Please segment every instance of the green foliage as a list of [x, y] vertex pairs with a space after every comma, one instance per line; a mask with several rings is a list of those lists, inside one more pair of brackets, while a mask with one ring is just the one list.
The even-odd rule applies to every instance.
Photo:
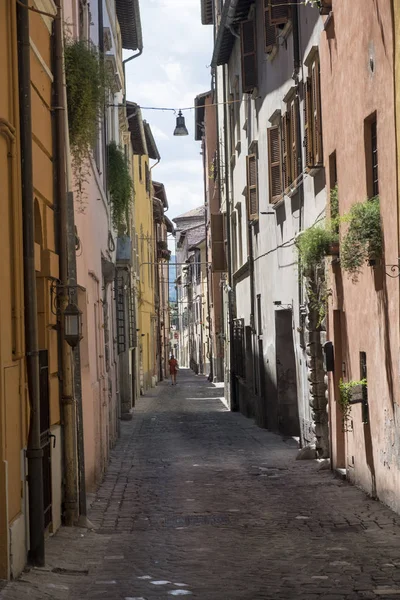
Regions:
[[330, 224], [332, 232], [339, 236], [339, 227], [340, 223], [339, 208], [338, 187], [336, 183], [336, 186], [330, 190]]
[[132, 196], [133, 186], [128, 163], [122, 150], [118, 148], [115, 142], [111, 142], [108, 146], [108, 186], [112, 207], [112, 220], [114, 228], [118, 230], [123, 224], [127, 224], [128, 220], [128, 212]]
[[367, 386], [367, 380], [363, 379], [358, 381], [353, 381], [345, 382], [340, 378], [339, 387], [340, 395], [339, 402], [342, 412], [343, 429], [347, 432], [347, 424], [350, 417], [351, 411], [351, 405], [352, 393], [354, 388], [360, 386]]
[[299, 254], [301, 265], [305, 273], [321, 265], [324, 259], [329, 253], [330, 245], [338, 242], [338, 236], [334, 233], [330, 227], [324, 226], [316, 225], [305, 230], [298, 238], [296, 243]]
[[354, 203], [349, 212], [343, 219], [348, 225], [347, 231], [343, 237], [340, 250], [341, 262], [341, 266], [352, 275], [354, 281], [356, 281], [364, 263], [369, 260], [373, 260], [382, 256], [383, 246], [383, 241], [381, 223], [379, 197], [375, 197], [362, 203]]
[[88, 170], [87, 164], [90, 152], [96, 140], [100, 115], [105, 103], [106, 85], [103, 63], [95, 46], [89, 41], [67, 40], [65, 44], [65, 67], [67, 94], [69, 132], [72, 156], [72, 164], [77, 186], [78, 197], [81, 199]]

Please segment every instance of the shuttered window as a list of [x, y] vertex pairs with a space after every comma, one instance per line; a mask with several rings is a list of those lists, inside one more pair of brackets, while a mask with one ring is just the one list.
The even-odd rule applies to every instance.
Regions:
[[247, 205], [248, 219], [253, 220], [258, 219], [259, 213], [258, 208], [257, 169], [257, 158], [255, 154], [247, 155]]
[[211, 234], [212, 254], [211, 259], [213, 272], [222, 272], [226, 271], [225, 239], [224, 234], [224, 215], [220, 213], [211, 215]]
[[269, 0], [264, 0], [264, 36], [265, 52], [269, 54], [272, 52], [277, 43], [277, 33], [275, 24], [271, 24], [270, 17]]
[[320, 77], [320, 66], [318, 57], [310, 66], [309, 71], [310, 75], [305, 82], [304, 98], [305, 98], [304, 108], [305, 128], [305, 138], [304, 142], [306, 158], [306, 166], [310, 168], [322, 166], [323, 162], [322, 127], [321, 104]]
[[241, 22], [241, 43], [242, 65], [242, 84], [243, 92], [246, 93], [252, 92], [257, 85], [258, 81], [256, 42], [256, 23], [254, 19]]
[[269, 0], [270, 20], [270, 25], [282, 25], [287, 23], [290, 17], [290, 4], [291, 0]]
[[304, 144], [305, 148], [306, 162], [306, 167], [312, 167], [314, 163], [313, 150], [312, 122], [312, 108], [311, 85], [311, 79], [307, 78], [305, 82], [304, 89], [304, 112], [305, 134]]
[[285, 113], [282, 118], [282, 158], [283, 162], [282, 166], [283, 176], [283, 186], [285, 190], [290, 184], [291, 182], [291, 167], [290, 140], [290, 113]]
[[268, 149], [269, 173], [270, 203], [276, 203], [281, 199], [282, 193], [282, 173], [281, 154], [280, 131], [280, 126], [273, 126], [267, 130], [268, 136]]
[[298, 99], [296, 96], [290, 103], [287, 110], [290, 110], [290, 143], [291, 165], [291, 170], [290, 183], [295, 182], [300, 175], [299, 162], [299, 140], [298, 136], [299, 124], [299, 106]]

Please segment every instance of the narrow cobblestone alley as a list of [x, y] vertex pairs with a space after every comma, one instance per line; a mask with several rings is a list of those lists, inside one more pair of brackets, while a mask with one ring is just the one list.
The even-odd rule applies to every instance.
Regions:
[[229, 412], [218, 398], [222, 390], [187, 371], [181, 371], [177, 388], [162, 383], [150, 396], [140, 399], [132, 422], [122, 422], [121, 438], [114, 451], [106, 477], [94, 500], [89, 516], [96, 530], [64, 529], [47, 541], [47, 568], [27, 570], [20, 580], [10, 583], [0, 594], [2, 600], [86, 599], [95, 600], [158, 600], [181, 596], [210, 600], [323, 599], [400, 598], [400, 518], [383, 506], [325, 470], [320, 470], [317, 461], [295, 461], [297, 445], [258, 428], [249, 420], [239, 414]]

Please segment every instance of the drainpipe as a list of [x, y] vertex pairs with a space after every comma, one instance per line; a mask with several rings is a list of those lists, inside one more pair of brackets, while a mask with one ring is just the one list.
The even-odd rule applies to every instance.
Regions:
[[[61, 0], [56, 0], [57, 16], [54, 25], [55, 51], [55, 82], [56, 104], [55, 119], [56, 123], [57, 189], [57, 194], [59, 202], [59, 257], [61, 290], [59, 296], [60, 314], [59, 329], [60, 333], [62, 385], [61, 401], [63, 429], [64, 461], [64, 491], [65, 525], [72, 526], [78, 522], [78, 499], [79, 495], [77, 465], [78, 461], [77, 448], [77, 408], [74, 393], [73, 368], [73, 351], [65, 340], [63, 313], [69, 302], [69, 286], [76, 285], [76, 279], [72, 282], [69, 271], [75, 262], [75, 234], [73, 220], [73, 194], [68, 192], [67, 165], [66, 148], [67, 144], [66, 127], [67, 120], [65, 94], [65, 85], [63, 65], [63, 30]], [[80, 427], [78, 437], [83, 437], [83, 432]], [[77, 288], [72, 286], [71, 291], [76, 294]], [[82, 492], [85, 499], [85, 490], [83, 486]], [[79, 412], [81, 412], [81, 395]]]
[[234, 292], [233, 285], [232, 269], [231, 250], [231, 232], [230, 228], [231, 220], [230, 185], [228, 166], [229, 162], [229, 153], [227, 139], [228, 126], [227, 107], [227, 83], [226, 78], [227, 74], [226, 65], [223, 65], [223, 87], [224, 133], [224, 150], [225, 172], [225, 186], [226, 208], [226, 223], [227, 245], [227, 260], [228, 282], [229, 289], [228, 296], [228, 320], [229, 332], [230, 378], [229, 382], [230, 390], [230, 400], [231, 410], [236, 411], [237, 407], [236, 389], [234, 367], [234, 348], [233, 343], [234, 335], [233, 312], [232, 308]]
[[29, 524], [30, 546], [28, 560], [35, 566], [43, 566], [45, 561], [44, 532], [43, 469], [42, 464], [43, 452], [40, 441], [40, 399], [39, 354], [37, 310], [36, 278], [34, 248], [34, 208], [33, 185], [32, 131], [29, 21], [28, 0], [21, 0], [17, 7], [17, 27], [19, 83], [20, 128], [23, 229], [23, 248], [26, 359], [28, 388], [31, 412], [27, 452], [29, 493]]

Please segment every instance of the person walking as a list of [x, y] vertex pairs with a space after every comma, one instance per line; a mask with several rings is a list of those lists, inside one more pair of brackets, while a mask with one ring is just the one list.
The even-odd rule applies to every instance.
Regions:
[[178, 368], [178, 363], [173, 354], [172, 354], [170, 359], [169, 362], [169, 366], [172, 383], [172, 385], [176, 385], [176, 379]]

